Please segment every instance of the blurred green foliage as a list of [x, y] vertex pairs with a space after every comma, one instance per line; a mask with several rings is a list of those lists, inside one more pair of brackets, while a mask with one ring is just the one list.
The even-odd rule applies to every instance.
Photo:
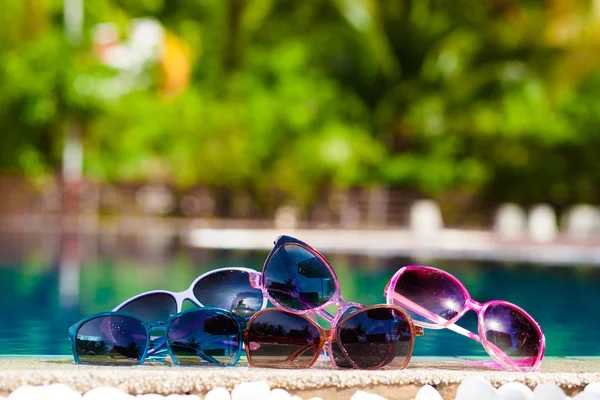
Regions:
[[[398, 1], [350, 0], [285, 1], [281, 0], [127, 0], [85, 1], [84, 42], [74, 47], [64, 38], [62, 0], [4, 0], [0, 23], [0, 169], [38, 176], [59, 170], [66, 125], [75, 122], [82, 124], [86, 177], [100, 181], [159, 181], [183, 187], [202, 185], [214, 190], [239, 190], [251, 194], [265, 211], [281, 200], [307, 206], [325, 188], [364, 187], [379, 183], [415, 189], [432, 197], [458, 193], [467, 197], [521, 202], [548, 201], [560, 205], [576, 202], [600, 202], [598, 149], [600, 145], [600, 17], [597, 2], [557, 0], [550, 2], [500, 0], [442, 2], [431, 0]], [[173, 96], [160, 89], [164, 78], [156, 65], [146, 70], [149, 83], [118, 97], [102, 95], [101, 85], [118, 73], [101, 63], [92, 51], [91, 32], [97, 23], [114, 22], [125, 32], [130, 19], [142, 17], [158, 18], [168, 33], [183, 43], [191, 65], [190, 84]]]

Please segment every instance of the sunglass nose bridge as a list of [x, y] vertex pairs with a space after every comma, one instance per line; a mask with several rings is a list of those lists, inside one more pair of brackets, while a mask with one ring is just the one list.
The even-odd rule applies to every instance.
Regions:
[[262, 281], [261, 283], [262, 274], [261, 274], [257, 272], [256, 273], [252, 273], [248, 274], [251, 287], [256, 289], [260, 289], [261, 287]]
[[466, 306], [469, 310], [473, 310], [477, 312], [481, 310], [483, 308], [483, 304], [478, 302], [475, 300], [471, 298], [468, 298], [466, 301]]
[[155, 322], [152, 322], [148, 324], [149, 329], [151, 332], [155, 330], [161, 330], [164, 334], [165, 328], [165, 322], [159, 321]]

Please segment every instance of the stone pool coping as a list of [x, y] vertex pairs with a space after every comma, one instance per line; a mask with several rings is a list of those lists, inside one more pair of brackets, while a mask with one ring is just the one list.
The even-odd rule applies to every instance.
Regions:
[[265, 369], [245, 366], [219, 368], [202, 368], [147, 365], [131, 367], [76, 366], [69, 357], [33, 357], [0, 357], [0, 395], [6, 395], [20, 386], [29, 385], [65, 384], [82, 393], [99, 386], [114, 386], [133, 394], [153, 393], [163, 395], [192, 393], [203, 395], [212, 388], [221, 386], [231, 390], [239, 383], [265, 379], [272, 388], [282, 388], [305, 399], [317, 396], [326, 399], [347, 399], [359, 389], [393, 399], [412, 399], [423, 385], [429, 384], [435, 387], [445, 399], [453, 398], [459, 383], [467, 377], [479, 376], [488, 380], [495, 386], [514, 381], [522, 382], [532, 388], [541, 383], [552, 383], [560, 386], [571, 396], [583, 390], [587, 384], [600, 381], [600, 358], [552, 358], [544, 360], [540, 371], [533, 373], [520, 373], [492, 370], [465, 365], [465, 360], [449, 358], [414, 357], [406, 370], [353, 371], [332, 369], [322, 366], [301, 370]]

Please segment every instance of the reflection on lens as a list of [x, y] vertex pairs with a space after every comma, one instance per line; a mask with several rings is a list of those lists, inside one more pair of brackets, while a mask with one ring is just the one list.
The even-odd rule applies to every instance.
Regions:
[[353, 366], [348, 359], [348, 358], [343, 352], [337, 341], [333, 341], [331, 344], [330, 351], [332, 352], [334, 365], [340, 368], [353, 368]]
[[[355, 363], [358, 368], [380, 368], [393, 362], [395, 366], [403, 366], [411, 352], [412, 337], [410, 324], [405, 315], [392, 308], [384, 306], [357, 312], [337, 328], [340, 345], [345, 349], [348, 357]], [[350, 366], [349, 362], [341, 360], [338, 366], [343, 368]], [[338, 363], [337, 357], [333, 359]]]
[[320, 343], [320, 334], [316, 326], [308, 320], [300, 316], [277, 310], [264, 312], [257, 317], [246, 329], [246, 351], [254, 366], [261, 367], [292, 368], [304, 368], [309, 367], [318, 355]]
[[125, 316], [106, 316], [92, 319], [83, 324], [76, 333], [76, 353], [80, 362], [85, 364], [128, 365], [138, 364], [143, 356], [148, 343], [146, 329], [141, 322], [133, 318]]
[[193, 292], [197, 300], [205, 307], [214, 307], [228, 309], [245, 318], [250, 317], [255, 313], [262, 308], [263, 300], [262, 291], [251, 286], [248, 272], [232, 269], [228, 270], [218, 271], [205, 276], [194, 285]]
[[538, 331], [532, 322], [518, 310], [507, 305], [495, 305], [487, 308], [483, 315], [484, 328], [485, 338], [505, 354], [513, 360], [518, 361], [520, 367], [533, 366], [540, 351], [540, 336]]
[[172, 352], [178, 363], [184, 365], [232, 365], [236, 362], [240, 349], [241, 334], [237, 323], [232, 317], [216, 310], [193, 309], [172, 320], [167, 330], [167, 338]]
[[331, 299], [336, 290], [335, 281], [329, 269], [315, 254], [296, 244], [286, 244], [276, 251], [265, 268], [265, 284], [269, 294], [277, 303], [292, 310], [308, 310], [321, 306]]
[[[418, 269], [405, 271], [398, 280], [394, 289], [396, 293], [406, 298], [426, 310], [447, 321], [456, 316], [463, 308], [465, 304], [465, 297], [460, 287], [451, 279], [444, 274], [431, 269]], [[411, 310], [397, 301], [395, 304], [404, 307], [414, 321], [438, 324], [443, 322], [432, 316], [428, 317], [426, 312]]]
[[138, 316], [147, 322], [165, 322], [173, 315], [177, 313], [177, 305], [176, 301], [172, 295], [165, 293], [152, 293], [137, 298], [125, 304], [116, 311], [126, 312]]

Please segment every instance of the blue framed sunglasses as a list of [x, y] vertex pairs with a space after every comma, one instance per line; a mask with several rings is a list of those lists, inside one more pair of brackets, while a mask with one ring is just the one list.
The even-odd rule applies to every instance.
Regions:
[[[243, 334], [247, 323], [244, 319], [228, 310], [218, 308], [206, 307], [183, 311], [172, 316], [165, 322], [147, 322], [135, 315], [123, 312], [108, 312], [91, 315], [71, 326], [69, 332], [75, 362], [79, 364], [104, 365], [142, 365], [147, 358], [151, 360], [155, 357], [162, 360], [168, 355], [176, 365], [211, 366], [222, 366], [237, 365], [242, 352]], [[153, 347], [151, 339], [161, 332], [164, 338], [159, 347]]]

